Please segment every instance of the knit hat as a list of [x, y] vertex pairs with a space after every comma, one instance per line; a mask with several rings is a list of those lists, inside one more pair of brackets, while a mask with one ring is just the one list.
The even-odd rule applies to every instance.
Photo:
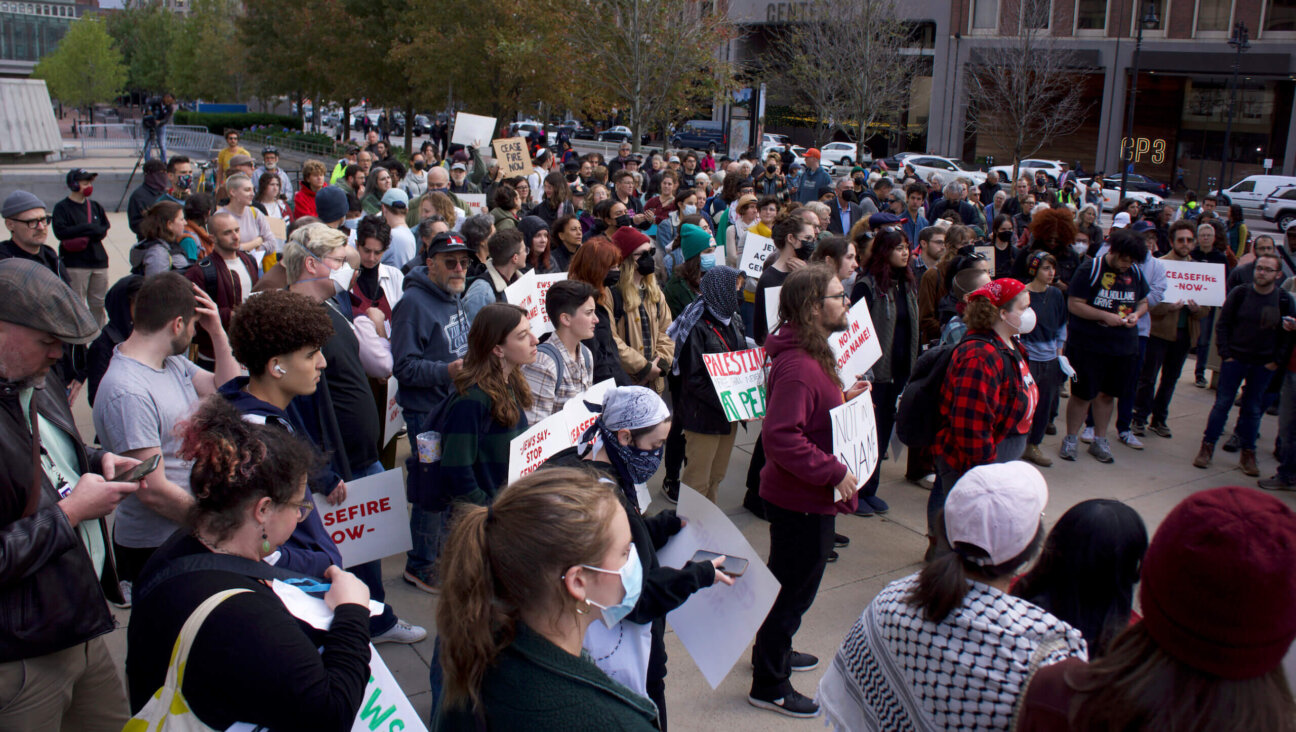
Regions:
[[345, 193], [339, 188], [335, 186], [326, 186], [317, 192], [315, 198], [316, 212], [319, 219], [325, 223], [331, 223], [345, 218], [348, 212], [348, 207]]
[[685, 260], [691, 259], [699, 255], [706, 249], [715, 246], [710, 234], [701, 228], [693, 224], [684, 224], [681, 228], [681, 247]]
[[1001, 278], [992, 281], [969, 294], [967, 298], [969, 302], [978, 297], [983, 297], [989, 300], [997, 307], [1001, 308], [1007, 305], [1025, 289], [1025, 285], [1018, 280], [1011, 278]]
[[650, 239], [642, 232], [630, 226], [623, 226], [618, 229], [612, 237], [612, 241], [619, 249], [623, 260], [630, 257], [634, 251], [644, 244], [650, 242]]
[[0, 214], [6, 219], [29, 210], [40, 208], [45, 208], [45, 204], [33, 194], [24, 190], [16, 190], [5, 198]]
[[958, 551], [959, 543], [973, 546], [985, 551], [987, 558], [969, 557], [970, 561], [989, 566], [1000, 565], [1022, 554], [1038, 534], [1044, 509], [1048, 500], [1047, 484], [1037, 468], [1021, 461], [978, 466], [965, 473], [952, 488], [946, 500], [944, 514], [946, 535], [951, 547]]
[[1226, 679], [1247, 679], [1263, 675], [1278, 666], [1296, 635], [1296, 514], [1281, 501], [1251, 488], [1224, 487], [1197, 492], [1177, 505], [1164, 520], [1152, 539], [1142, 563], [1140, 594], [1144, 626], [1163, 651], [1186, 665]]
[[521, 217], [517, 224], [517, 228], [522, 232], [528, 252], [531, 249], [534, 236], [540, 231], [545, 230], [547, 231], [549, 227], [542, 218], [532, 215]]

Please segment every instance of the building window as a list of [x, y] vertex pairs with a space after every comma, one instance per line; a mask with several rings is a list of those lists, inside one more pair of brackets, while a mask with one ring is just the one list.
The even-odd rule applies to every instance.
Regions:
[[1267, 0], [1263, 28], [1267, 32], [1296, 32], [1296, 0]]
[[1076, 31], [1093, 30], [1105, 30], [1108, 4], [1106, 0], [1077, 0], [1076, 13]]
[[1148, 26], [1144, 27], [1145, 34], [1150, 33], [1154, 35], [1164, 35], [1167, 25], [1170, 8], [1170, 0], [1137, 0], [1130, 4], [1133, 6], [1129, 29], [1130, 37], [1137, 35], [1140, 19], [1146, 15], [1147, 4], [1151, 4], [1155, 8], [1158, 22], [1155, 26]]
[[1024, 29], [1048, 30], [1051, 26], [1052, 6], [1052, 0], [1020, 0], [1020, 26]]
[[993, 30], [998, 28], [998, 0], [974, 0], [974, 5], [972, 17], [972, 28], [975, 30]]

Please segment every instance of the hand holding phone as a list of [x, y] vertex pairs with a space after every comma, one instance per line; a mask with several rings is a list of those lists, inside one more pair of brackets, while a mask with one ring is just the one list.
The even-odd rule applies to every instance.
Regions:
[[142, 479], [156, 469], [160, 463], [162, 454], [158, 453], [136, 465], [124, 474], [113, 478], [113, 482], [136, 482]]
[[747, 559], [705, 550], [698, 550], [692, 558], [692, 562], [710, 562], [719, 558], [723, 558], [723, 562], [717, 569], [733, 577], [741, 577], [746, 571], [748, 563]]

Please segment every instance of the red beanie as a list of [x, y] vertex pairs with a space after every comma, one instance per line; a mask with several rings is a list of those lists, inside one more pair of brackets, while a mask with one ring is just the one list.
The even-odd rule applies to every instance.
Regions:
[[650, 242], [650, 239], [642, 232], [630, 226], [622, 226], [613, 235], [612, 240], [620, 250], [623, 260], [631, 256], [634, 251], [644, 244]]
[[1010, 278], [1000, 278], [990, 282], [969, 294], [967, 298], [969, 302], [975, 298], [984, 297], [988, 299], [997, 307], [1002, 308], [1007, 305], [1025, 289], [1025, 285], [1016, 279]]
[[1296, 514], [1278, 499], [1250, 488], [1230, 487], [1200, 491], [1176, 505], [1157, 530], [1142, 562], [1140, 596], [1145, 628], [1162, 650], [1185, 665], [1226, 679], [1241, 680], [1263, 675], [1278, 666], [1296, 635]]

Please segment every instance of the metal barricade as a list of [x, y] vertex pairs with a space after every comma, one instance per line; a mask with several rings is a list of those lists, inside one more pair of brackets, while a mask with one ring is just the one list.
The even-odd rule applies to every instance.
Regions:
[[133, 123], [113, 123], [109, 124], [78, 124], [78, 140], [80, 144], [82, 156], [86, 155], [86, 150], [108, 150], [113, 149], [139, 152], [142, 148], [143, 140], [139, 126]]
[[211, 151], [221, 145], [221, 138], [209, 132], [205, 126], [193, 126], [167, 125], [165, 129], [165, 146], [168, 154], [181, 153], [206, 159], [212, 157]]

